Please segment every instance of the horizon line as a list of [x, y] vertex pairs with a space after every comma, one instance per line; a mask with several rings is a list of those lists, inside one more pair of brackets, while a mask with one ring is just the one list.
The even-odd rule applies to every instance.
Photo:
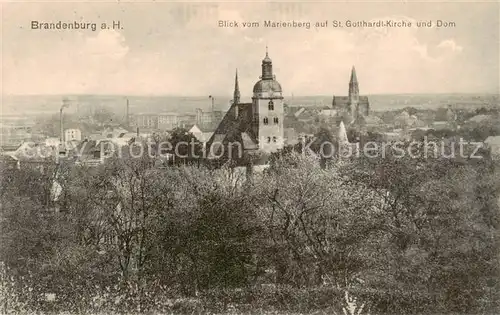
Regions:
[[[130, 97], [140, 96], [141, 97], [174, 97], [197, 98], [206, 97], [201, 94], [195, 95], [167, 94], [156, 94], [148, 93], [138, 94], [132, 93], [128, 94], [116, 93], [59, 93], [55, 94], [53, 93], [41, 94], [37, 93], [33, 94], [28, 94], [2, 93], [1, 97], [10, 96], [99, 96]], [[360, 93], [361, 95], [368, 96], [406, 95], [469, 95], [480, 94], [500, 96], [500, 91], [496, 92], [474, 91], [476, 92], [401, 92], [397, 93], [393, 92], [385, 93]], [[304, 97], [325, 96], [329, 97], [338, 96], [344, 96], [344, 94], [336, 94], [332, 93], [328, 94], [298, 94], [292, 93], [288, 95], [283, 95], [283, 97]], [[215, 97], [232, 98], [232, 96], [228, 95], [227, 96], [223, 95], [211, 94]], [[209, 95], [206, 96], [208, 100]]]

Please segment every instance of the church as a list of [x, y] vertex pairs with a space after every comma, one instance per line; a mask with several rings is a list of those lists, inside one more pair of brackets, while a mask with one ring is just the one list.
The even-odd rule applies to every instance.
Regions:
[[336, 111], [338, 116], [345, 124], [360, 123], [360, 120], [369, 115], [369, 111], [370, 107], [368, 97], [366, 96], [360, 96], [359, 91], [359, 85], [356, 73], [355, 67], [353, 65], [351, 72], [350, 80], [349, 83], [348, 96], [333, 96], [332, 104], [332, 108]]
[[284, 131], [283, 127], [284, 109], [284, 100], [281, 86], [273, 73], [273, 66], [266, 47], [266, 54], [261, 64], [262, 74], [253, 87], [252, 103], [241, 103], [238, 76], [236, 71], [233, 100], [230, 108], [206, 145], [207, 155], [208, 159], [229, 158], [240, 160], [246, 157], [253, 156], [263, 153], [267, 154], [275, 152], [284, 147]]

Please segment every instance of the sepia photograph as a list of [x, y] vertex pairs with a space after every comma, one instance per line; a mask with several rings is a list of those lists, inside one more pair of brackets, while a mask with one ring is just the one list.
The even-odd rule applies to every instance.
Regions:
[[487, 1], [304, 1], [259, 0], [251, 1], [99, 1], [1, 1], [0, 6], [1, 32], [0, 139], [0, 315], [165, 315], [169, 314], [316, 315], [500, 315], [500, 1]]

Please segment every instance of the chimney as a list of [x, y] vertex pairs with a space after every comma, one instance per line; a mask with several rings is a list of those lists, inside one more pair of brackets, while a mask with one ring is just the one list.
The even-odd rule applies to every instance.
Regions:
[[129, 100], [130, 99], [126, 98], [126, 125], [128, 128], [130, 124], [129, 117], [130, 113], [129, 112]]

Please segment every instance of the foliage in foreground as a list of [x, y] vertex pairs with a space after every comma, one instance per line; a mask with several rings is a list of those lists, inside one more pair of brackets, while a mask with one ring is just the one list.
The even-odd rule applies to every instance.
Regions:
[[[269, 170], [251, 183], [245, 182], [244, 175], [230, 168], [211, 170], [200, 167], [176, 167], [160, 170], [150, 167], [155, 164], [147, 159], [117, 160], [99, 169], [61, 167], [46, 175], [33, 170], [5, 170], [3, 175], [1, 214], [2, 291], [1, 302], [4, 312], [34, 311], [84, 313], [174, 312], [190, 314], [216, 312], [307, 312], [320, 311], [342, 314], [348, 310], [347, 292], [357, 297], [363, 314], [472, 313], [494, 313], [498, 310], [499, 222], [498, 198], [500, 189], [499, 166], [487, 160], [478, 162], [445, 160], [391, 159], [342, 161], [322, 170], [317, 161], [292, 154], [277, 159]], [[54, 177], [64, 190], [55, 210], [48, 197]]]

